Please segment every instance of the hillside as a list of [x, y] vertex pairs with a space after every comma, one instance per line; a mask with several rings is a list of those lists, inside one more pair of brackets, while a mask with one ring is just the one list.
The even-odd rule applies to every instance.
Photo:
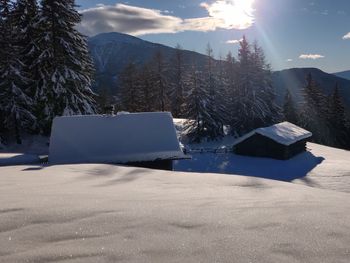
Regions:
[[348, 109], [350, 109], [350, 80], [344, 79], [331, 74], [326, 73], [316, 68], [293, 68], [280, 71], [273, 72], [273, 86], [275, 87], [277, 96], [277, 101], [281, 104], [284, 98], [286, 90], [289, 89], [292, 95], [297, 102], [299, 102], [302, 100], [302, 96], [301, 92], [306, 83], [305, 78], [308, 73], [311, 73], [313, 77], [317, 82], [325, 94], [330, 94], [335, 86], [336, 83], [338, 83], [340, 92]]
[[[175, 54], [176, 49], [174, 48], [159, 44], [150, 42], [125, 34], [113, 32], [111, 33], [103, 33], [88, 39], [88, 46], [94, 62], [96, 70], [96, 87], [116, 91], [117, 81], [118, 81], [117, 77], [118, 75], [128, 63], [133, 62], [137, 65], [143, 65], [149, 61], [157, 51], [161, 51], [164, 57], [164, 60], [170, 60]], [[184, 62], [189, 63], [196, 61], [200, 64], [204, 64], [206, 56], [198, 53], [186, 50], [183, 50]]]
[[345, 71], [334, 73], [332, 74], [342, 78], [350, 80], [350, 70], [346, 71]]

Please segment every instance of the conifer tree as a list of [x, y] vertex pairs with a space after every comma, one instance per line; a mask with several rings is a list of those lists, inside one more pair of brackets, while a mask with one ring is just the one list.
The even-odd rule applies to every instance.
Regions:
[[206, 137], [212, 136], [209, 131], [211, 127], [208, 127], [208, 124], [213, 123], [212, 117], [208, 111], [209, 99], [210, 96], [205, 84], [202, 71], [201, 72], [193, 65], [186, 77], [186, 103], [185, 109], [187, 120], [185, 123], [185, 132], [192, 142], [199, 142]]
[[240, 45], [238, 57], [238, 82], [237, 95], [234, 101], [234, 106], [237, 118], [234, 121], [232, 125], [235, 130], [242, 134], [258, 127], [270, 125], [279, 119], [279, 110], [274, 101], [275, 96], [272, 84], [270, 66], [266, 63], [263, 51], [255, 42], [252, 48], [244, 36], [240, 44]]
[[20, 134], [22, 130], [29, 131], [33, 130], [35, 123], [35, 118], [31, 112], [32, 100], [28, 95], [25, 86], [28, 82], [28, 79], [22, 74], [23, 64], [19, 59], [20, 49], [18, 45], [18, 38], [19, 36], [15, 30], [16, 27], [8, 1], [2, 1], [0, 5], [1, 29], [1, 58], [2, 60], [0, 66], [0, 110], [2, 117], [2, 121], [1, 125], [10, 132], [15, 135], [17, 143], [21, 144], [21, 136]]
[[330, 143], [330, 133], [327, 124], [327, 118], [326, 120], [327, 112], [327, 104], [325, 96], [322, 93], [318, 85], [310, 73], [306, 77], [306, 85], [303, 89], [303, 95], [304, 99], [302, 107], [301, 125], [313, 133], [313, 137], [316, 142], [323, 143]]
[[226, 57], [225, 61], [224, 72], [224, 76], [226, 87], [226, 91], [227, 97], [225, 103], [226, 101], [227, 118], [227, 122], [231, 124], [234, 123], [237, 117], [236, 115], [236, 111], [237, 111], [235, 103], [238, 95], [238, 75], [237, 64], [235, 58], [233, 57], [231, 52], [229, 52]]
[[86, 40], [74, 27], [81, 21], [81, 15], [76, 11], [75, 7], [74, 0], [41, 0], [42, 9], [37, 20], [36, 26], [39, 33], [34, 43], [39, 47], [39, 53], [35, 55], [37, 58], [33, 64], [39, 75], [39, 79], [35, 86], [35, 98], [37, 105], [36, 111], [44, 133], [48, 133], [50, 129], [52, 119], [56, 116], [64, 115], [85, 114], [93, 114], [96, 110], [95, 105], [94, 96], [91, 90], [91, 79], [93, 71], [93, 65], [88, 52]]
[[38, 17], [38, 8], [36, 0], [18, 0], [13, 11], [12, 18], [15, 26], [14, 30], [18, 36], [18, 41], [17, 42], [19, 50], [19, 60], [23, 63], [22, 74], [27, 77], [28, 81], [25, 87], [29, 89], [29, 94], [32, 98], [35, 94], [34, 87], [35, 80], [39, 79], [37, 72], [32, 66], [33, 62], [36, 58], [35, 55], [38, 54], [38, 47], [35, 42], [38, 35], [37, 29], [35, 25], [37, 21]]
[[209, 95], [206, 109], [209, 116], [211, 117], [206, 119], [207, 123], [204, 124], [207, 128], [207, 132], [210, 138], [213, 139], [223, 135], [223, 127], [224, 117], [225, 111], [222, 106], [222, 101], [220, 101], [220, 94], [218, 88], [218, 83], [215, 68], [213, 53], [213, 50], [208, 42], [206, 52], [206, 64], [204, 70], [204, 80], [205, 88]]

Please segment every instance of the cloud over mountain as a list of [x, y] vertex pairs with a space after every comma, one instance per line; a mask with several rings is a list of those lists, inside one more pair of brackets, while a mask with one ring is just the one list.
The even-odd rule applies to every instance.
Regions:
[[171, 12], [128, 5], [124, 4], [108, 5], [99, 4], [95, 7], [87, 9], [81, 11], [82, 17], [82, 21], [78, 26], [78, 30], [84, 34], [90, 36], [105, 32], [120, 32], [130, 34], [135, 36], [140, 35], [162, 33], [174, 33], [184, 31], [203, 31], [201, 32], [213, 31], [219, 28], [226, 29], [244, 29], [253, 25], [254, 19], [248, 6], [239, 4], [243, 0], [228, 0], [224, 1], [218, 0], [211, 4], [202, 3], [200, 6], [208, 11], [208, 16], [183, 19], [183, 18], [171, 15]]

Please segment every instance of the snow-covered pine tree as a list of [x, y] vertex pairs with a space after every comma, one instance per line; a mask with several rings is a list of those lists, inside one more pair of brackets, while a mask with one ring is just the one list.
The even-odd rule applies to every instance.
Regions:
[[23, 63], [22, 74], [27, 77], [28, 81], [27, 87], [29, 90], [29, 96], [34, 97], [35, 93], [34, 86], [35, 80], [39, 79], [38, 72], [32, 69], [33, 61], [37, 58], [34, 56], [40, 52], [35, 42], [36, 37], [37, 39], [38, 33], [37, 29], [35, 26], [36, 20], [38, 17], [38, 6], [36, 0], [17, 0], [12, 16], [13, 22], [15, 26], [15, 31], [18, 36], [19, 60]]
[[266, 63], [263, 51], [256, 43], [253, 43], [253, 49], [244, 36], [241, 42], [238, 57], [238, 83], [237, 94], [235, 97], [234, 104], [235, 112], [237, 117], [232, 124], [233, 129], [242, 134], [246, 132], [262, 126], [266, 126], [271, 124], [279, 119], [279, 112], [280, 110], [275, 103], [274, 96], [274, 90], [272, 86], [271, 73], [270, 66]]
[[226, 79], [225, 64], [226, 63], [220, 55], [219, 58], [216, 71], [217, 86], [216, 91], [216, 103], [219, 110], [220, 117], [222, 121], [223, 124], [229, 124], [230, 122], [230, 109], [229, 111], [231, 100], [230, 96], [231, 94], [229, 88], [229, 82], [227, 78]]
[[244, 36], [243, 36], [238, 53], [238, 75], [237, 92], [233, 102], [234, 106], [234, 111], [236, 115], [231, 125], [232, 131], [242, 134], [255, 128], [253, 118], [254, 120], [253, 93], [253, 80], [251, 60], [252, 54], [250, 46], [248, 42]]
[[172, 64], [174, 67], [173, 73], [173, 77], [174, 81], [171, 86], [172, 86], [171, 90], [170, 95], [172, 99], [172, 112], [173, 116], [178, 118], [183, 116], [183, 111], [182, 107], [184, 102], [184, 69], [185, 71], [184, 58], [182, 48], [179, 44], [177, 44], [175, 49], [175, 53], [173, 58], [172, 59]]
[[[236, 61], [231, 52], [229, 52], [226, 57], [224, 67], [224, 77], [226, 85], [226, 92], [227, 96], [226, 100], [227, 120], [228, 123], [233, 124], [237, 117], [236, 114], [235, 100], [238, 93], [237, 89], [238, 83], [238, 74], [237, 65]], [[231, 131], [234, 132], [234, 130]]]
[[15, 135], [17, 143], [21, 144], [21, 132], [33, 130], [35, 123], [35, 118], [31, 112], [32, 102], [31, 98], [27, 95], [26, 84], [28, 84], [28, 79], [22, 74], [23, 64], [19, 59], [20, 49], [18, 45], [18, 35], [15, 29], [16, 29], [8, 1], [2, 1], [0, 6], [1, 28], [1, 36], [0, 40], [1, 50], [0, 79], [0, 110], [2, 117], [0, 118], [2, 121], [1, 126], [3, 126], [6, 130]]
[[133, 62], [129, 62], [119, 76], [120, 83], [119, 92], [119, 96], [121, 104], [121, 108], [125, 111], [132, 112], [136, 112], [140, 111], [142, 107], [141, 105], [140, 94], [141, 90], [139, 89], [137, 75], [138, 74], [136, 66]]
[[287, 89], [286, 94], [284, 98], [283, 110], [284, 120], [290, 122], [294, 124], [298, 124], [298, 115], [296, 109], [295, 104], [293, 100], [292, 96], [289, 90], [290, 89]]
[[275, 102], [275, 93], [274, 89], [272, 85], [272, 75], [270, 65], [266, 61], [264, 52], [257, 42], [256, 40], [253, 45], [252, 60], [253, 87], [253, 95], [252, 97], [254, 102], [253, 106], [255, 115], [255, 120], [254, 127], [267, 126], [273, 124], [280, 120], [280, 109]]
[[215, 70], [215, 66], [213, 54], [213, 50], [208, 42], [206, 52], [207, 57], [204, 72], [204, 80], [205, 88], [209, 94], [208, 102], [207, 105], [207, 109], [208, 113], [211, 117], [206, 119], [207, 123], [203, 124], [206, 126], [208, 135], [212, 140], [218, 137], [223, 136], [223, 125], [225, 117], [225, 109], [221, 99], [221, 95], [218, 86], [217, 76]]
[[208, 108], [209, 103], [210, 95], [205, 83], [203, 73], [198, 70], [194, 64], [193, 65], [186, 75], [185, 79], [186, 91], [184, 109], [187, 120], [184, 129], [191, 142], [200, 142], [201, 140], [212, 136], [211, 131], [211, 127], [207, 124], [215, 122], [212, 118], [211, 112]]
[[48, 133], [50, 129], [52, 120], [55, 116], [81, 114], [93, 114], [96, 110], [94, 95], [91, 90], [91, 79], [93, 71], [93, 65], [88, 51], [85, 37], [78, 32], [75, 27], [81, 20], [81, 16], [76, 10], [74, 0], [42, 0], [41, 3], [42, 8], [37, 21], [36, 26], [40, 32], [35, 42], [41, 51], [34, 62], [35, 70], [39, 72], [40, 79], [36, 84], [35, 91], [36, 89], [35, 99], [38, 105], [37, 112], [43, 132]]

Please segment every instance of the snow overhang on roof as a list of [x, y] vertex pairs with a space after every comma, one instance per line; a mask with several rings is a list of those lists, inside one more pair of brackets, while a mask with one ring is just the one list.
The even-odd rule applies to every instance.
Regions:
[[234, 144], [235, 145], [242, 142], [250, 137], [255, 134], [259, 134], [263, 136], [267, 137], [279, 143], [287, 146], [299, 141], [306, 139], [312, 136], [312, 133], [300, 127], [288, 122], [281, 122], [283, 123], [276, 124], [268, 127], [260, 128], [256, 129], [241, 137], [236, 140]]
[[184, 154], [181, 149], [177, 137], [171, 114], [166, 112], [155, 112], [151, 113], [134, 113], [118, 115], [95, 115], [58, 117], [54, 119], [50, 141], [49, 158], [49, 162], [53, 164], [78, 163], [122, 163], [164, 160], [186, 159], [190, 158]]

